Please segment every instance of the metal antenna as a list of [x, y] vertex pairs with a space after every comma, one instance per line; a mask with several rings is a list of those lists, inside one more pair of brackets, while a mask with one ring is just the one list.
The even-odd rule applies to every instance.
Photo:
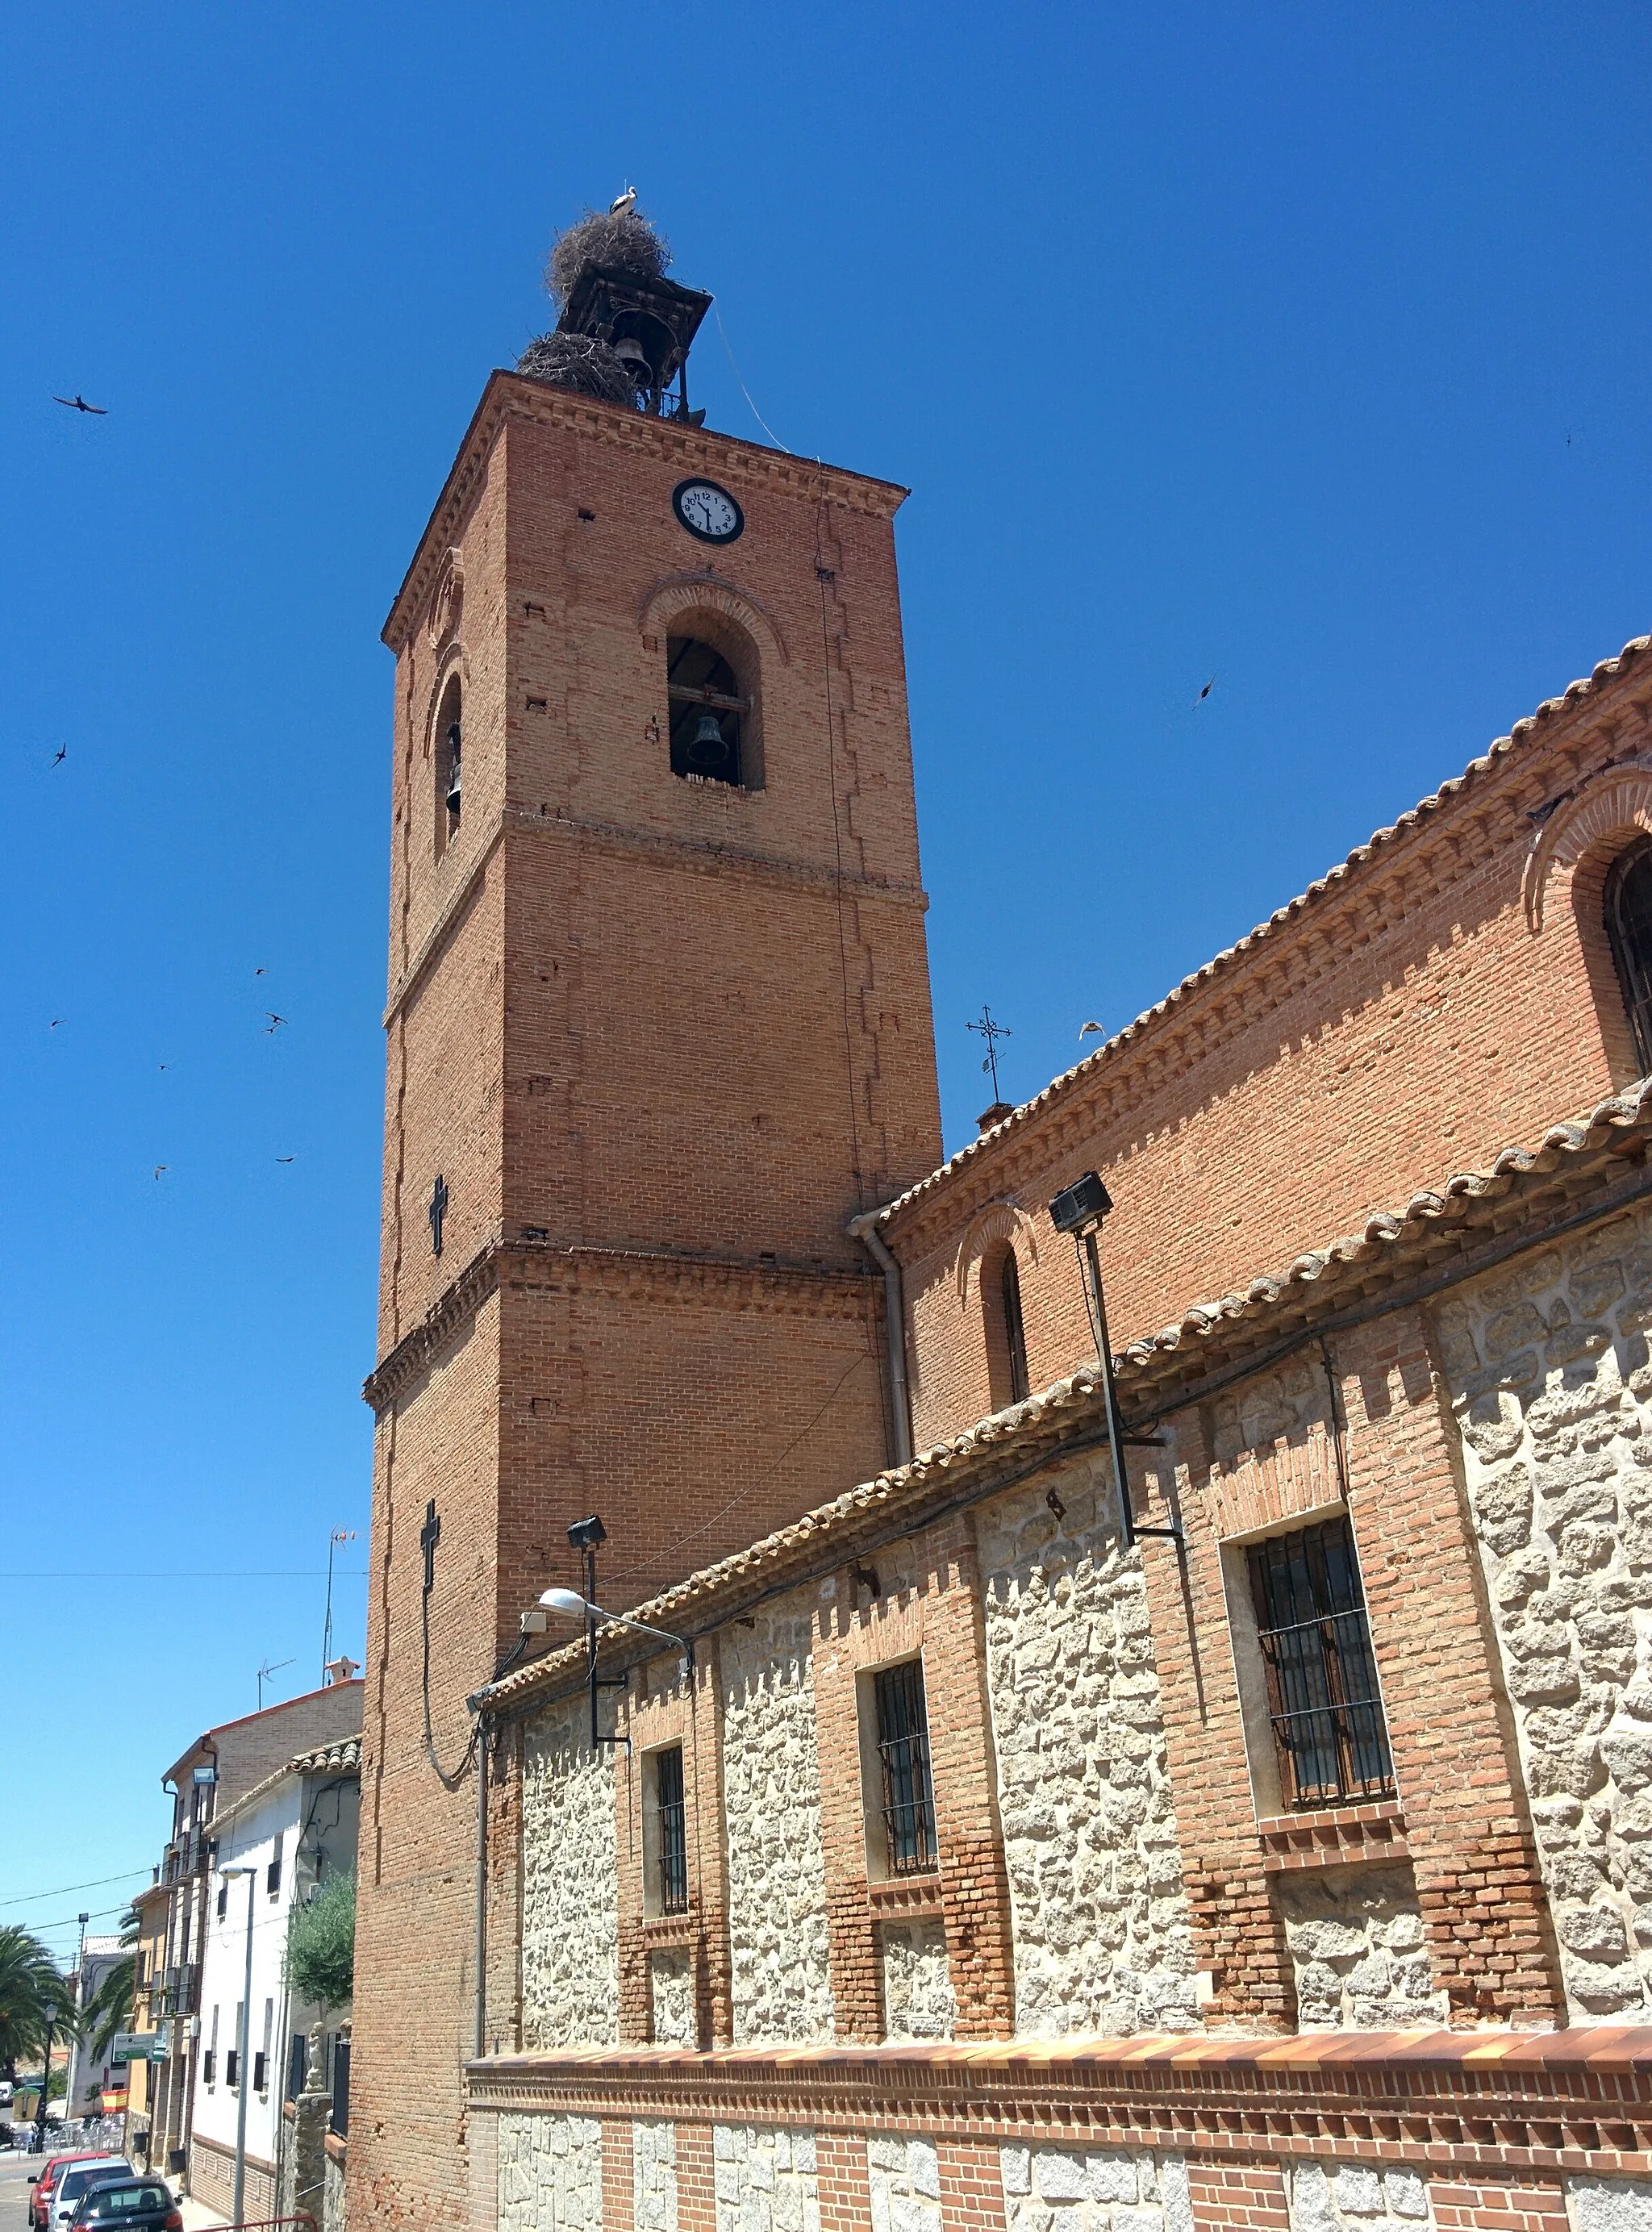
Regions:
[[293, 1664], [295, 1660], [290, 1659], [272, 1664], [267, 1660], [262, 1664], [257, 1671], [258, 1693], [258, 1710], [262, 1710], [262, 1692], [264, 1683], [272, 1677], [274, 1673]]
[[981, 1021], [969, 1022], [965, 1027], [984, 1037], [987, 1046], [987, 1054], [981, 1064], [983, 1071], [990, 1074], [994, 1104], [1001, 1100], [996, 1067], [996, 1041], [998, 1038], [1013, 1035], [1009, 1028], [994, 1022], [990, 1015], [989, 1007], [983, 1003]]
[[332, 1604], [334, 1552], [337, 1547], [358, 1538], [355, 1530], [335, 1528], [329, 1534], [326, 1613], [321, 1664], [321, 1677], [324, 1684], [327, 1677], [327, 1667], [332, 1656], [333, 1619]]

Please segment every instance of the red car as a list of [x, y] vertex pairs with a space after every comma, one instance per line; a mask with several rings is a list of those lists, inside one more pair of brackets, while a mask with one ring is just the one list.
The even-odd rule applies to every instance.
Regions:
[[64, 2168], [75, 2163], [98, 2159], [107, 2151], [83, 2149], [70, 2152], [61, 2152], [47, 2157], [37, 2177], [31, 2176], [29, 2182], [30, 2186], [29, 2223], [32, 2232], [45, 2232], [49, 2223], [51, 2191]]

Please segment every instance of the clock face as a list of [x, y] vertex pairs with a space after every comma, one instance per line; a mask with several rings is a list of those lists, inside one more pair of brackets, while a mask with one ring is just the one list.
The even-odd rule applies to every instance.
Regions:
[[678, 484], [672, 493], [672, 508], [680, 523], [693, 535], [704, 542], [720, 544], [735, 540], [744, 529], [743, 511], [734, 496], [713, 482], [691, 478]]

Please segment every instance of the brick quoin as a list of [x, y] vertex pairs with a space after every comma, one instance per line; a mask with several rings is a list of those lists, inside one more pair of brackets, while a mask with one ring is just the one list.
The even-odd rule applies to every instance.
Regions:
[[1189, 2199], [1195, 2232], [1289, 2232], [1289, 2216], [1282, 2171], [1272, 2163], [1218, 2163], [1190, 2157], [1187, 2163]]
[[1434, 2181], [1429, 2189], [1437, 2232], [1568, 2232], [1569, 2218], [1564, 2194], [1558, 2184], [1533, 2185]]
[[633, 2129], [629, 2119], [605, 2118], [600, 2124], [602, 2232], [634, 2232], [635, 2177]]
[[863, 2232], [871, 2221], [866, 2139], [860, 2133], [826, 2130], [816, 2133], [816, 2186], [820, 2207], [821, 2232]]
[[943, 2232], [1003, 2232], [1006, 2216], [999, 2146], [943, 2139], [936, 2144]]
[[[891, 522], [901, 490], [495, 374], [385, 631], [397, 656], [386, 1114], [376, 1445], [350, 2210], [360, 2230], [463, 2221], [462, 2062], [473, 2051], [475, 1782], [465, 1701], [515, 1644], [519, 1614], [548, 1583], [577, 1579], [566, 1526], [594, 1509], [608, 1522], [604, 1592], [627, 1605], [878, 1469], [888, 1450], [879, 1280], [845, 1225], [936, 1164], [940, 1139]], [[762, 736], [763, 789], [683, 781], [669, 769], [665, 637], [696, 629], [738, 642]], [[518, 2002], [513, 1887], [517, 1746], [501, 1744], [491, 1808], [487, 2047], [510, 2050]], [[736, 490], [748, 526], [711, 569], [669, 509], [675, 482], [697, 470]], [[462, 691], [464, 809], [450, 842], [438, 809], [437, 719], [455, 676]], [[709, 1907], [703, 1995], [713, 2036], [726, 2029], [726, 1965]], [[432, 1498], [444, 1528], [427, 1607], [418, 1536]], [[438, 1174], [449, 1203], [438, 1258], [425, 1213]], [[627, 2027], [638, 2022], [636, 1943], [628, 1947]], [[422, 1616], [429, 1609], [431, 1673], [427, 1756]]]

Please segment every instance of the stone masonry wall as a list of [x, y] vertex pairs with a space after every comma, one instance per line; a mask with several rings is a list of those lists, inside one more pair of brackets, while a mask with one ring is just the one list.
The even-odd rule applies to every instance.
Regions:
[[581, 1701], [553, 1708], [530, 1723], [524, 1747], [522, 1832], [522, 2015], [524, 2046], [528, 2049], [612, 2043], [617, 2041], [619, 1975], [614, 1777], [612, 1752], [591, 1753]]
[[1286, 2189], [1292, 2232], [1416, 2232], [1434, 2221], [1428, 2188], [1424, 2177], [1413, 2170], [1353, 2161], [1325, 2162], [1294, 2159], [1287, 2166]]
[[814, 2133], [809, 2131], [717, 2125], [713, 2134], [716, 2232], [820, 2232]]
[[892, 2042], [953, 2038], [956, 2005], [950, 1981], [944, 1925], [939, 1918], [882, 1924], [878, 1934], [886, 2037]]
[[632, 2125], [634, 2232], [678, 2232], [678, 2200], [675, 2125], [670, 2121], [638, 2119]]
[[1453, 1298], [1438, 1312], [1437, 1335], [1462, 1437], [1466, 1476], [1573, 2019], [1646, 2021], [1652, 2008], [1652, 1376], [1645, 1329], [1652, 1319], [1652, 1211], [1642, 1210], [1532, 1256]]
[[1414, 1877], [1407, 1866], [1383, 1865], [1292, 1871], [1280, 1878], [1276, 1894], [1293, 1964], [1299, 2029], [1391, 2028], [1449, 2021], [1447, 1995], [1434, 1989]]
[[868, 2186], [871, 2232], [943, 2232], [937, 2147], [930, 2140], [892, 2135], [873, 2135], [866, 2142]]
[[1186, 2164], [1180, 2155], [1156, 2157], [1147, 2149], [1078, 2149], [1007, 2144], [1000, 2149], [1007, 2232], [1193, 2232]]
[[977, 1528], [986, 1618], [988, 1681], [1014, 1924], [1017, 2030], [1038, 2036], [1196, 2028], [1194, 1949], [1169, 1783], [1148, 1608], [1138, 1553], [1121, 1554], [1105, 1465], [1087, 1457], [1053, 1477], [1066, 1514], [1059, 1518], [1045, 1502], [1050, 1479], [985, 1507]]
[[651, 2038], [655, 2043], [694, 2046], [697, 2043], [694, 1975], [690, 1954], [683, 1950], [653, 1951], [648, 1958]]
[[782, 1607], [757, 1614], [754, 1627], [734, 1626], [722, 1633], [724, 1772], [734, 2040], [736, 2044], [830, 2041], [834, 2009], [829, 1978], [826, 1885], [821, 1836], [820, 1768], [816, 1733], [809, 1614]]
[[603, 2224], [601, 2126], [597, 2120], [560, 2114], [504, 2114], [498, 2118], [498, 2232], [599, 2232]]

